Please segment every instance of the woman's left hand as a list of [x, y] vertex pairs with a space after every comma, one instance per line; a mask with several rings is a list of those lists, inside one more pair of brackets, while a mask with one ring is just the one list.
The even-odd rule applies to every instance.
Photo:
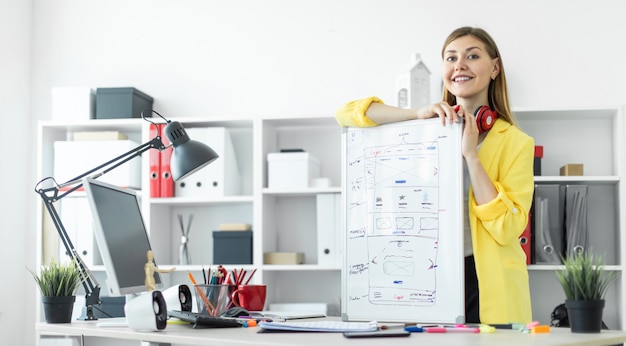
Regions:
[[458, 112], [457, 110], [458, 115], [464, 118], [463, 130], [462, 139], [462, 153], [465, 158], [477, 156], [477, 149], [479, 132], [475, 117], [471, 112], [466, 112], [461, 106]]

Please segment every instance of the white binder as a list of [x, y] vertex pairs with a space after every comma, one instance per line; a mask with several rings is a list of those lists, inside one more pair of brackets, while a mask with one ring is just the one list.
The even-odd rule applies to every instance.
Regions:
[[206, 128], [190, 128], [185, 130], [191, 139], [205, 143], [213, 149], [220, 157], [197, 172], [175, 183], [175, 197], [203, 197], [212, 196], [217, 197], [239, 195], [240, 193], [241, 179], [236, 156], [228, 130], [222, 127], [210, 127]]
[[[86, 198], [82, 196], [68, 196], [60, 201], [61, 205], [59, 213], [63, 224], [71, 241], [79, 255], [88, 267], [94, 266], [95, 246], [93, 228], [92, 216], [90, 208]], [[61, 262], [70, 260], [64, 245], [59, 238], [59, 259]]]
[[317, 194], [316, 198], [317, 208], [317, 256], [319, 265], [340, 265], [341, 261], [340, 246], [340, 240], [339, 236], [341, 221], [341, 195], [338, 193], [331, 193], [327, 194]]

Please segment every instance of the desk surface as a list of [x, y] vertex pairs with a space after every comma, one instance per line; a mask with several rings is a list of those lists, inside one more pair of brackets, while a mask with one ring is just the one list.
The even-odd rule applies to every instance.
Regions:
[[492, 334], [472, 334], [450, 333], [446, 334], [414, 333], [409, 337], [391, 338], [369, 338], [347, 339], [340, 333], [311, 333], [307, 332], [277, 333], [257, 333], [260, 328], [236, 328], [192, 329], [189, 325], [169, 324], [164, 330], [156, 332], [138, 332], [126, 327], [98, 327], [95, 321], [77, 321], [67, 324], [58, 324], [36, 323], [36, 329], [39, 335], [61, 334], [66, 335], [78, 335], [116, 339], [135, 340], [158, 343], [166, 343], [192, 345], [230, 345], [234, 346], [255, 345], [279, 346], [302, 345], [357, 345], [361, 346], [376, 345], [385, 345], [392, 341], [394, 345], [455, 345], [480, 346], [503, 345], [512, 346], [543, 345], [575, 345], [583, 346], [620, 344], [626, 341], [626, 331], [604, 331], [594, 334], [575, 334], [570, 332], [569, 328], [552, 328], [550, 333], [542, 334], [531, 334], [510, 330], [498, 330]]

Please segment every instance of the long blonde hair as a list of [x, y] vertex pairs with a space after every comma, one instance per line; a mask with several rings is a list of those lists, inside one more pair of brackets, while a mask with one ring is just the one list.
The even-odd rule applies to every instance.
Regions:
[[[517, 125], [516, 121], [511, 111], [510, 107], [506, 77], [501, 55], [495, 42], [491, 36], [484, 30], [480, 28], [472, 27], [460, 27], [453, 31], [446, 39], [442, 49], [442, 59], [446, 48], [450, 43], [459, 38], [467, 35], [471, 35], [480, 40], [485, 44], [486, 51], [492, 59], [498, 58], [498, 62], [500, 69], [500, 73], [490, 82], [488, 90], [488, 98], [489, 106], [498, 112], [500, 118], [504, 119], [513, 125]], [[456, 105], [456, 96], [451, 93], [443, 86], [443, 101], [451, 105]]]

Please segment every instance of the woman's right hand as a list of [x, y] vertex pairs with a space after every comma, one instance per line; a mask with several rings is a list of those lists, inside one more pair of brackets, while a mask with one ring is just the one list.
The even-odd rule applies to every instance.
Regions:
[[461, 106], [457, 112], [454, 107], [445, 102], [438, 102], [422, 108], [418, 109], [417, 114], [417, 119], [427, 119], [435, 117], [439, 117], [443, 125], [460, 122], [460, 118], [464, 117], [464, 112]]

